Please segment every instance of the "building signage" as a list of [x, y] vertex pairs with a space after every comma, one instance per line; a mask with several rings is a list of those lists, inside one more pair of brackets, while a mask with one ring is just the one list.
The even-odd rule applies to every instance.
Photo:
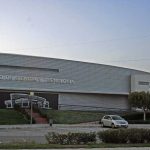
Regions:
[[0, 75], [0, 80], [4, 80], [15, 81], [25, 81], [34, 82], [38, 82], [53, 83], [68, 84], [73, 84], [76, 82], [74, 80], [66, 79], [51, 78], [46, 78], [38, 77], [34, 77], [20, 76], [5, 75]]

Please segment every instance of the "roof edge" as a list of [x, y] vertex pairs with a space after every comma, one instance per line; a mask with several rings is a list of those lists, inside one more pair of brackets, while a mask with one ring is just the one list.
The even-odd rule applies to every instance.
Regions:
[[142, 70], [135, 69], [124, 67], [117, 66], [104, 64], [96, 63], [92, 62], [80, 61], [76, 60], [72, 60], [60, 58], [55, 58], [43, 56], [31, 55], [22, 54], [14, 53], [1, 53], [0, 51], [0, 55], [3, 54], [1, 55], [6, 55], [19, 56], [28, 57], [41, 58], [50, 59], [59, 60], [68, 61], [77, 62], [90, 64], [93, 65], [91, 64], [96, 65], [101, 65], [105, 66], [118, 68], [122, 69], [126, 69], [136, 71], [140, 71], [141, 72], [150, 74], [150, 72]]

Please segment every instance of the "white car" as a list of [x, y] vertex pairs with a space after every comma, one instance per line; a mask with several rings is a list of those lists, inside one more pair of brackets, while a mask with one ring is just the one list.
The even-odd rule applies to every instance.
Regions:
[[119, 127], [123, 127], [127, 128], [128, 126], [128, 122], [124, 119], [121, 117], [117, 115], [105, 115], [101, 120], [102, 127], [108, 126], [109, 127], [115, 128], [116, 126], [116, 128]]

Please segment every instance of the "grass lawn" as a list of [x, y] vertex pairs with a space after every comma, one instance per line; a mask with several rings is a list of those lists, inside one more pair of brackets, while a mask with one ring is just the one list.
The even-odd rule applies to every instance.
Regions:
[[93, 112], [77, 111], [71, 111], [55, 110], [42, 110], [44, 109], [40, 110], [41, 114], [48, 116], [46, 117], [49, 118], [53, 119], [53, 122], [59, 124], [73, 124], [87, 122], [95, 121], [99, 121], [100, 119], [104, 114], [97, 112]]
[[12, 144], [0, 144], [0, 149], [52, 149], [56, 148], [60, 149], [71, 148], [110, 148], [125, 147], [150, 147], [150, 144], [104, 144], [106, 143], [97, 144], [81, 145], [64, 145], [54, 144], [56, 145], [50, 144], [44, 144], [28, 143], [14, 143]]
[[10, 123], [10, 125], [15, 124], [28, 124], [28, 120], [20, 113], [12, 109], [0, 109], [0, 125], [7, 125], [5, 124], [9, 125]]
[[[100, 121], [100, 120], [104, 114], [105, 116], [105, 114], [101, 112], [81, 111], [76, 111], [58, 110], [46, 110], [43, 109], [39, 110], [42, 115], [47, 117], [49, 120], [49, 118], [53, 119], [53, 123], [60, 124], [73, 124], [89, 122], [96, 121]], [[27, 118], [22, 114], [18, 112], [13, 109], [0, 109], [0, 123], [1, 125], [8, 124], [8, 125], [15, 124], [28, 124], [29, 122]], [[144, 113], [139, 113], [135, 112], [133, 113], [129, 113], [122, 115], [125, 119], [132, 121], [133, 120], [135, 124], [136, 122], [134, 121], [142, 120], [143, 114]], [[147, 123], [149, 123], [150, 117], [150, 113], [147, 113]]]

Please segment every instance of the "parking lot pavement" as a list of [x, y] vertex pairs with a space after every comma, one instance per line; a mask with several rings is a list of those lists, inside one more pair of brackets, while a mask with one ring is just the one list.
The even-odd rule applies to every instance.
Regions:
[[0, 126], [0, 143], [5, 143], [18, 142], [26, 142], [30, 141], [31, 142], [33, 141], [37, 143], [46, 143], [45, 135], [49, 132], [65, 133], [72, 132], [95, 132], [99, 131], [100, 127], [101, 126], [87, 126], [81, 125], [83, 126], [75, 125], [53, 125], [51, 128], [50, 126], [46, 124], [47, 125], [14, 125], [10, 126], [8, 125], [4, 126]]
[[129, 124], [129, 128], [144, 128], [149, 129], [150, 128], [150, 124]]
[[[65, 133], [72, 132], [96, 132], [111, 129], [109, 128], [102, 128], [100, 124], [81, 124], [71, 125], [55, 124], [51, 127], [47, 124], [41, 125], [40, 123], [39, 125], [35, 124], [33, 125], [0, 125], [0, 143], [4, 143], [19, 142], [28, 142], [45, 143], [47, 142], [45, 138], [45, 135], [49, 132]], [[150, 128], [150, 125], [131, 125], [133, 124], [129, 125], [129, 128]]]

